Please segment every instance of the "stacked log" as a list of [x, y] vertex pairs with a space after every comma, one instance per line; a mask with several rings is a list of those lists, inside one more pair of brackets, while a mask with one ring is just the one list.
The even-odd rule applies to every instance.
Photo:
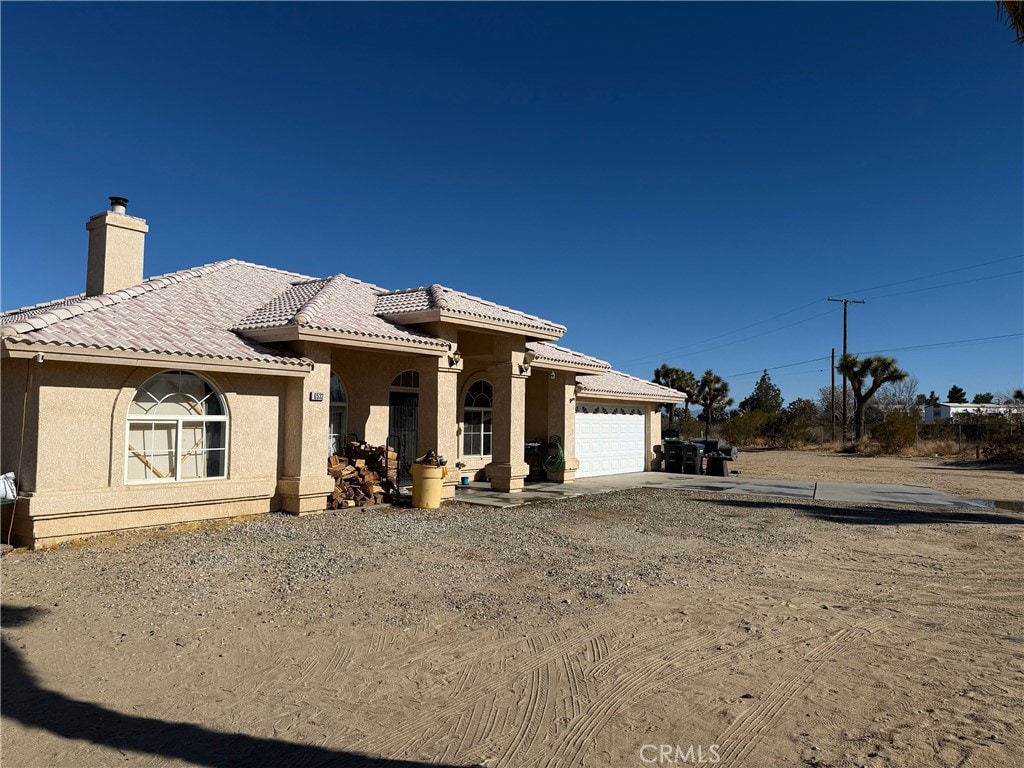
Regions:
[[397, 480], [398, 458], [395, 450], [386, 446], [372, 446], [365, 443], [348, 443], [345, 456], [331, 455], [328, 460], [328, 472], [335, 480], [335, 489], [328, 498], [328, 507], [333, 509], [368, 506], [383, 503], [394, 499], [397, 494]]

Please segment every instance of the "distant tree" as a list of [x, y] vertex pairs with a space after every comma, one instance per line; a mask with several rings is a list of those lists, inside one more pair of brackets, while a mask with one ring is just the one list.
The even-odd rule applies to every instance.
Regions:
[[[818, 389], [818, 403], [821, 413], [821, 418], [826, 422], [831, 422], [834, 411], [836, 424], [842, 429], [842, 416], [843, 412], [842, 401], [842, 386], [835, 386], [833, 399], [833, 387], [825, 386]], [[847, 391], [847, 410], [848, 418], [853, 414], [855, 407], [854, 399], [851, 391]]]
[[684, 410], [687, 421], [690, 417], [690, 401], [694, 398], [697, 387], [697, 381], [693, 372], [683, 369], [679, 369], [680, 371], [678, 386], [681, 390], [687, 394], [687, 398], [684, 402]]
[[909, 375], [903, 380], [888, 382], [880, 388], [875, 398], [875, 404], [885, 413], [892, 413], [896, 412], [908, 414], [919, 414], [919, 401], [927, 400], [921, 395], [916, 394], [920, 383], [916, 377]]
[[697, 383], [696, 394], [696, 400], [703, 408], [703, 414], [706, 424], [706, 436], [710, 434], [712, 419], [716, 416], [720, 421], [724, 416], [724, 410], [733, 404], [733, 400], [729, 396], [729, 385], [719, 376], [714, 373], [712, 369], [707, 369]]
[[906, 372], [898, 368], [896, 362], [893, 358], [881, 356], [871, 356], [861, 359], [851, 353], [842, 356], [836, 370], [845, 376], [849, 382], [854, 395], [855, 407], [854, 419], [855, 427], [855, 442], [863, 440], [865, 411], [873, 396], [885, 383], [901, 381], [909, 377]]
[[978, 393], [973, 397], [972, 404], [990, 404], [994, 402], [995, 397], [993, 393], [988, 392], [984, 393]]
[[747, 413], [758, 411], [771, 415], [775, 415], [781, 411], [783, 404], [783, 399], [780, 389], [773, 384], [766, 369], [750, 395], [739, 403], [738, 409], [740, 413]]
[[954, 384], [949, 390], [947, 396], [947, 402], [962, 404], [968, 402], [966, 391]]
[[[696, 381], [692, 372], [662, 364], [654, 372], [653, 382], [677, 390], [686, 396], [680, 399], [683, 403], [687, 418], [689, 417], [689, 403], [693, 396], [696, 388]], [[676, 409], [679, 401], [675, 403], [668, 403], [663, 405], [669, 417], [669, 423], [672, 424], [675, 420]]]
[[940, 404], [940, 401], [934, 390], [932, 390], [929, 395], [927, 399], [925, 404], [928, 406], [936, 406]]

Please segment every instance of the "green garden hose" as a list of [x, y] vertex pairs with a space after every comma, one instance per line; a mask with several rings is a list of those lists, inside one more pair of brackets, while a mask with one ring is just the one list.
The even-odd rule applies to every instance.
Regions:
[[543, 462], [543, 467], [547, 472], [556, 473], [563, 470], [565, 465], [564, 451], [561, 444], [561, 437], [552, 434], [545, 446], [545, 456]]

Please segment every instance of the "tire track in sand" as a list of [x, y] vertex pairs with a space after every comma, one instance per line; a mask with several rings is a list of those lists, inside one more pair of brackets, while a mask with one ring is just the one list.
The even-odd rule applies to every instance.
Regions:
[[[550, 666], [566, 654], [577, 654], [586, 649], [594, 637], [614, 630], [618, 625], [627, 623], [625, 619], [615, 619], [590, 626], [584, 626], [568, 632], [558, 631], [527, 640], [528, 656], [510, 661], [504, 654], [498, 658], [507, 662], [493, 674], [488, 675], [484, 684], [460, 697], [389, 729], [387, 738], [380, 741], [367, 736], [351, 745], [353, 749], [369, 749], [386, 757], [395, 757], [404, 754], [408, 744], [426, 744], [438, 730], [437, 725], [462, 715], [481, 701], [491, 699], [498, 693], [521, 686], [524, 679], [533, 680], [534, 671], [546, 669], [550, 681]], [[479, 649], [479, 655], [484, 656], [494, 653], [495, 646], [512, 645], [512, 639], [506, 643], [495, 640]], [[516, 712], [517, 731], [526, 728], [521, 724], [528, 719]], [[516, 638], [513, 643], [521, 646], [523, 638]], [[550, 640], [546, 646], [540, 644], [545, 636]], [[515, 766], [521, 765], [523, 760], [517, 760]]]
[[[624, 672], [578, 717], [571, 721], [556, 743], [545, 750], [546, 754], [527, 755], [518, 765], [536, 765], [548, 768], [581, 764], [584, 751], [622, 707], [683, 676], [692, 676], [733, 662], [737, 656], [768, 651], [806, 639], [792, 631], [770, 639], [744, 643], [705, 659], [686, 661], [697, 650], [707, 644], [704, 634], [688, 639], [660, 654], [647, 652], [644, 658], [636, 658], [636, 667]], [[624, 652], [629, 652], [629, 647], [624, 647]], [[612, 658], [618, 651], [612, 651]]]
[[[504, 768], [519, 765], [515, 757], [521, 752], [529, 752], [536, 740], [546, 716], [547, 711], [554, 705], [551, 684], [551, 672], [555, 662], [553, 660], [532, 670], [529, 680], [526, 695], [526, 705], [522, 712], [516, 731], [504, 752], [495, 763], [495, 768]], [[535, 655], [539, 655], [542, 649], [538, 641], [531, 639], [530, 646]]]
[[800, 692], [805, 689], [823, 665], [859, 638], [880, 628], [885, 624], [884, 619], [874, 618], [860, 623], [851, 628], [840, 630], [798, 662], [777, 682], [770, 688], [768, 693], [759, 704], [743, 713], [720, 734], [714, 742], [719, 748], [719, 768], [735, 768], [741, 765]]

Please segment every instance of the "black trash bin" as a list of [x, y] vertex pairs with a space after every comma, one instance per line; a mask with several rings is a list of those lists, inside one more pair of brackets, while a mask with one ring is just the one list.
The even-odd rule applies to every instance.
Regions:
[[703, 445], [691, 442], [683, 445], [683, 473], [686, 474], [698, 475], [703, 474], [703, 457], [704, 449]]
[[708, 456], [706, 459], [706, 474], [710, 476], [724, 477], [728, 476], [728, 459], [723, 456]]
[[664, 461], [665, 471], [672, 473], [682, 473], [684, 462], [684, 451], [685, 445], [682, 440], [675, 438], [667, 438], [663, 441], [664, 445]]

